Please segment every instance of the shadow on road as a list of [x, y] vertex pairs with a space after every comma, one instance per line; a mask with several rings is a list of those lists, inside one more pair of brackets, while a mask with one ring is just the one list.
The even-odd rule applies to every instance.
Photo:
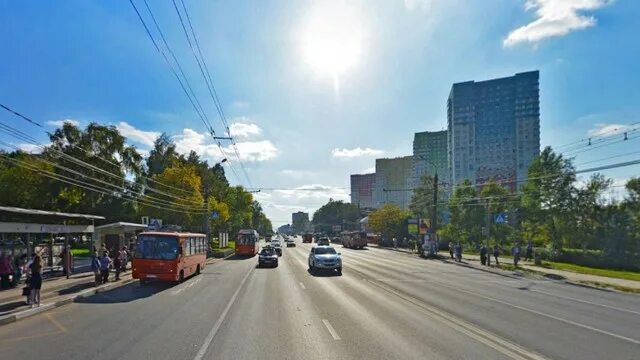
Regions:
[[135, 282], [115, 289], [102, 292], [86, 297], [76, 298], [75, 302], [78, 303], [94, 304], [115, 303], [125, 303], [149, 297], [173, 287], [174, 284], [162, 282], [153, 282], [142, 285], [137, 282]]
[[226, 261], [233, 260], [244, 260], [253, 259], [257, 256], [255, 255], [251, 256], [247, 255], [234, 255], [226, 259]]
[[341, 276], [334, 270], [318, 270], [312, 271], [311, 269], [307, 269], [307, 271], [311, 276], [318, 277], [326, 277]]

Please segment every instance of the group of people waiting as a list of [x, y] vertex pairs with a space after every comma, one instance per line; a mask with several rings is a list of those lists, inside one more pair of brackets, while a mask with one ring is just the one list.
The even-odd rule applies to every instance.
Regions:
[[[120, 274], [126, 271], [128, 263], [130, 259], [130, 253], [126, 245], [119, 250], [113, 251], [110, 253], [104, 246], [99, 252], [94, 247], [91, 263], [91, 268], [94, 273], [96, 286], [108, 282], [109, 278], [110, 270], [113, 269], [115, 273], [115, 281], [120, 280]], [[110, 257], [111, 254], [114, 258]]]
[[[497, 244], [492, 248], [487, 245], [483, 244], [480, 247], [480, 256], [481, 264], [489, 266], [491, 265], [491, 256], [493, 256], [497, 265], [499, 265], [500, 248]], [[453, 242], [449, 242], [449, 251], [451, 259], [460, 262], [462, 254], [462, 245], [458, 241], [454, 246]], [[521, 247], [519, 242], [516, 242], [511, 249], [511, 254], [513, 257], [513, 265], [517, 267], [521, 256]], [[534, 251], [532, 242], [528, 241], [525, 251], [525, 261], [529, 261], [533, 260], [533, 255]]]

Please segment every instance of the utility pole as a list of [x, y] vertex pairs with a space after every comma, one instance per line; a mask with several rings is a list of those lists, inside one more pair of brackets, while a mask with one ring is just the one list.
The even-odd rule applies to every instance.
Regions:
[[210, 243], [210, 236], [209, 215], [210, 217], [209, 210], [209, 184], [205, 180], [204, 185], [204, 203], [206, 211], [204, 215], [204, 231], [206, 235], [207, 243]]

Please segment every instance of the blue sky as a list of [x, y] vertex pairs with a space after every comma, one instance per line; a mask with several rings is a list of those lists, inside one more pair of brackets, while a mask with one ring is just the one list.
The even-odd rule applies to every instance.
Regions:
[[[446, 128], [446, 98], [453, 82], [489, 79], [535, 69], [540, 69], [542, 145], [560, 146], [610, 129], [640, 121], [640, 45], [638, 41], [640, 1], [618, 0], [427, 0], [293, 1], [185, 1], [217, 91], [253, 186], [290, 189], [315, 185], [325, 191], [266, 190], [257, 195], [275, 224], [288, 223], [293, 210], [312, 211], [331, 198], [348, 200], [349, 174], [370, 171], [376, 157], [410, 155], [413, 132]], [[67, 118], [85, 125], [92, 121], [117, 125], [140, 150], [147, 150], [153, 138], [163, 131], [173, 136], [181, 151], [196, 150], [213, 162], [220, 156], [172, 74], [149, 40], [128, 1], [77, 1], [8, 1], [0, 3], [0, 101], [40, 122], [54, 124]], [[217, 132], [225, 133], [187, 43], [171, 1], [148, 1], [159, 23]], [[576, 164], [638, 150], [638, 142], [628, 141], [577, 155]], [[45, 132], [5, 113], [0, 118], [46, 142]], [[639, 173], [638, 166], [604, 172], [620, 182]], [[639, 158], [637, 154], [587, 165], [598, 165]], [[134, 1], [150, 24], [143, 0]], [[238, 180], [227, 170], [231, 182], [248, 185], [243, 176]], [[0, 139], [20, 146], [20, 142], [0, 133]], [[230, 157], [230, 165], [242, 173], [235, 157]]]

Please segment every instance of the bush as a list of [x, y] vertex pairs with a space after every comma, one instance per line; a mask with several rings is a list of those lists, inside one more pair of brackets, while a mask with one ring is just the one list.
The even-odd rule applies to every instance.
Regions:
[[621, 256], [607, 256], [600, 250], [563, 249], [559, 252], [555, 252], [548, 248], [536, 248], [535, 252], [541, 255], [542, 260], [560, 262], [596, 268], [623, 270], [634, 271], [640, 271], [640, 254], [626, 253]]

